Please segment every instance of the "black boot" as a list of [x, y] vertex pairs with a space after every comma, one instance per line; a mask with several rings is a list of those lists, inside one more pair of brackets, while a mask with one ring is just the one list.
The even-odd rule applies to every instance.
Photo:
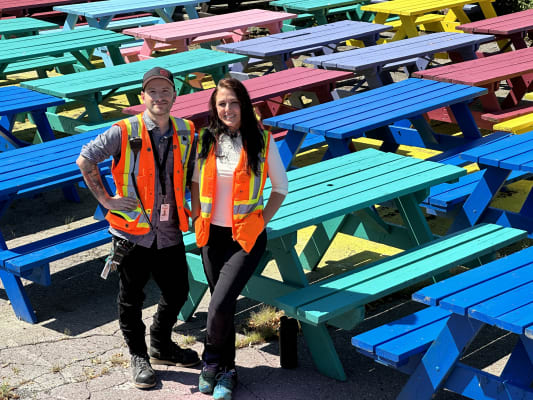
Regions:
[[131, 367], [133, 379], [134, 386], [141, 389], [146, 389], [154, 387], [156, 384], [156, 379], [155, 372], [152, 368], [149, 360], [147, 355], [139, 355], [133, 354], [131, 358]]
[[182, 349], [176, 344], [171, 342], [162, 348], [157, 348], [151, 345], [149, 352], [151, 362], [156, 365], [172, 365], [184, 367], [189, 367], [197, 365], [200, 361], [197, 353], [191, 349]]

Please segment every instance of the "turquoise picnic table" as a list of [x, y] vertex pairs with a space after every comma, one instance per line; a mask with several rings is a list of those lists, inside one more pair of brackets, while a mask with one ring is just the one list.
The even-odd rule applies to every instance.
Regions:
[[63, 12], [67, 14], [64, 24], [64, 30], [74, 29], [79, 17], [84, 17], [90, 26], [105, 29], [116, 15], [140, 12], [155, 12], [165, 22], [169, 22], [173, 21], [172, 16], [176, 7], [183, 6], [188, 14], [189, 18], [199, 18], [195, 8], [200, 2], [200, 0], [138, 0], [134, 2], [127, 0], [105, 0], [103, 1], [55, 6], [54, 10]]
[[132, 37], [118, 33], [94, 28], [88, 28], [80, 31], [61, 31], [0, 41], [0, 79], [9, 74], [35, 70], [41, 78], [46, 77], [46, 70], [56, 68], [62, 73], [72, 73], [76, 70], [94, 69], [95, 67], [90, 61], [87, 53], [96, 47], [103, 46], [107, 48], [113, 63], [120, 64], [125, 63], [119, 51], [120, 45], [134, 41]]
[[[300, 15], [299, 19], [310, 19], [312, 23], [316, 22], [320, 26], [328, 23], [327, 16], [336, 13], [345, 13], [348, 19], [367, 22], [372, 20], [372, 14], [363, 12], [360, 8], [363, 5], [368, 3], [368, 0], [276, 0], [269, 3], [271, 6], [283, 8], [287, 12], [296, 13]], [[291, 30], [288, 26], [286, 30]]]
[[6, 19], [0, 20], [0, 39], [7, 39], [13, 37], [29, 36], [38, 34], [42, 30], [46, 30], [58, 28], [57, 24], [28, 17], [22, 17], [20, 18]]
[[[205, 49], [196, 49], [187, 52], [172, 54], [152, 59], [143, 60], [133, 63], [117, 65], [66, 75], [30, 81], [22, 82], [21, 86], [43, 93], [65, 99], [71, 103], [76, 102], [86, 110], [76, 119], [57, 114], [55, 109], [46, 113], [53, 129], [71, 134], [75, 133], [77, 125], [96, 124], [104, 123], [104, 119], [99, 109], [98, 105], [111, 96], [119, 94], [127, 94], [130, 105], [139, 104], [138, 94], [141, 92], [143, 73], [156, 66], [166, 68], [173, 73], [178, 93], [186, 91], [188, 86], [187, 81], [189, 74], [196, 72], [202, 72], [211, 74], [214, 80], [218, 81], [228, 72], [230, 64], [244, 61], [247, 57]], [[87, 121], [82, 120], [83, 116], [87, 116]]]

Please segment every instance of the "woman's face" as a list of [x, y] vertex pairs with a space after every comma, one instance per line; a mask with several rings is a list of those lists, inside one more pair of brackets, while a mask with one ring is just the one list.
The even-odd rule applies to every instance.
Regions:
[[217, 114], [219, 118], [231, 131], [235, 131], [239, 129], [241, 125], [241, 105], [235, 93], [232, 89], [225, 88], [221, 88], [217, 91], [216, 100], [216, 104]]

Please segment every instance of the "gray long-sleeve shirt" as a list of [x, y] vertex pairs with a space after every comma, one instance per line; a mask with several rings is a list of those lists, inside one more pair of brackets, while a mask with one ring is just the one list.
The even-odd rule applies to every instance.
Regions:
[[[174, 159], [172, 149], [170, 149], [166, 163], [166, 172], [165, 176], [166, 196], [163, 200], [162, 189], [158, 177], [158, 166], [155, 162], [155, 186], [154, 191], [155, 195], [151, 221], [154, 230], [144, 235], [133, 235], [110, 227], [110, 234], [126, 239], [143, 247], [150, 247], [155, 243], [159, 249], [179, 244], [182, 240], [182, 235], [179, 226], [173, 180], [173, 165]], [[121, 129], [114, 124], [112, 127], [98, 136], [93, 140], [83, 146], [80, 155], [94, 163], [98, 163], [112, 156], [117, 162], [121, 154]], [[168, 132], [162, 133], [156, 123], [149, 118], [146, 112], [142, 116], [149, 133], [158, 147], [159, 163], [162, 163], [167, 140], [161, 138], [172, 133], [172, 126]], [[168, 221], [160, 221], [160, 210], [163, 203], [170, 204]]]

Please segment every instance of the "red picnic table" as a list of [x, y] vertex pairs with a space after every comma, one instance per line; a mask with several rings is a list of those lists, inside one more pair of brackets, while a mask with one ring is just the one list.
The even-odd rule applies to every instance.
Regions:
[[[473, 111], [472, 113], [479, 127], [490, 130], [495, 123], [508, 120], [515, 117], [533, 112], [533, 104], [524, 100], [525, 95], [533, 89], [533, 46], [522, 49], [445, 66], [415, 72], [414, 76], [438, 81], [456, 83], [487, 88], [488, 93], [480, 97], [482, 111]], [[449, 122], [454, 122], [447, 111], [441, 109], [430, 113], [429, 118]], [[506, 81], [509, 87], [509, 91], [503, 99], [499, 99], [496, 95], [502, 81]]]
[[496, 17], [460, 25], [456, 29], [469, 33], [489, 34], [494, 35], [500, 47], [500, 51], [506, 51], [512, 46], [516, 50], [528, 47], [525, 38], [526, 35], [530, 37], [533, 32], [533, 9], [523, 11], [504, 15]]
[[[344, 71], [335, 71], [297, 67], [242, 81], [247, 89], [254, 104], [262, 119], [295, 109], [283, 104], [284, 99], [291, 94], [302, 91], [315, 93], [317, 102], [322, 103], [333, 100], [331, 93], [334, 89], [337, 81], [353, 78], [353, 73]], [[208, 89], [176, 97], [170, 114], [176, 117], [191, 119], [197, 127], [206, 126], [207, 118], [209, 111], [209, 99], [214, 89]], [[143, 104], [122, 109], [125, 114], [136, 114], [144, 111], [145, 105]], [[293, 105], [299, 100], [294, 96], [291, 103]]]

